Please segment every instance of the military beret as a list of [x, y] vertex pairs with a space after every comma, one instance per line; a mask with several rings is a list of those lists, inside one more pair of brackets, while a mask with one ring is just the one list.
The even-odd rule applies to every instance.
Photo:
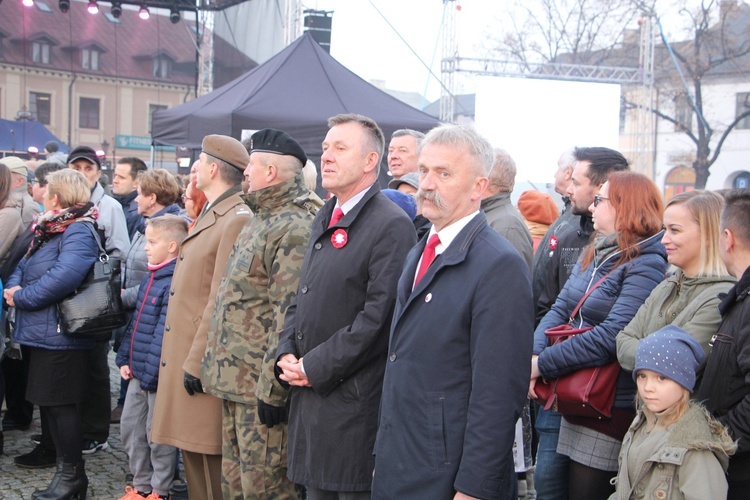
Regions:
[[276, 154], [293, 156], [300, 160], [303, 166], [307, 161], [306, 155], [300, 144], [287, 133], [283, 131], [268, 128], [257, 131], [251, 137], [250, 153], [257, 152], [263, 152]]
[[222, 135], [209, 135], [204, 137], [202, 145], [202, 152], [215, 158], [224, 161], [240, 171], [244, 171], [249, 161], [249, 155], [245, 147], [237, 140], [231, 137]]

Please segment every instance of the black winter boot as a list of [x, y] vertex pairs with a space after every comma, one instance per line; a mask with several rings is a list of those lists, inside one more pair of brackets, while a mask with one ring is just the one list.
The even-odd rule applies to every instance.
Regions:
[[88, 481], [84, 467], [84, 460], [76, 464], [64, 463], [62, 459], [58, 459], [56, 473], [47, 489], [43, 490], [35, 491], [32, 497], [36, 500], [67, 500], [72, 499], [85, 500], [87, 495]]

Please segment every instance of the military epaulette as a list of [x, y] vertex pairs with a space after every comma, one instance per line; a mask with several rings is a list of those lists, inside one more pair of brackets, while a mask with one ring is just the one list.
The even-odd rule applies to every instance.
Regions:
[[308, 211], [312, 215], [316, 215], [319, 209], [317, 205], [307, 198], [305, 197], [301, 197], [294, 200], [295, 204]]

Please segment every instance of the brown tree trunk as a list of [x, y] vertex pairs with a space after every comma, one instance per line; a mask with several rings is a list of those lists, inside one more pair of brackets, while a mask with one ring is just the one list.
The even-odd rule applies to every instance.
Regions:
[[698, 158], [693, 162], [693, 168], [695, 172], [696, 176], [695, 185], [695, 189], [705, 189], [710, 172], [709, 173], [709, 168], [708, 163], [706, 159]]

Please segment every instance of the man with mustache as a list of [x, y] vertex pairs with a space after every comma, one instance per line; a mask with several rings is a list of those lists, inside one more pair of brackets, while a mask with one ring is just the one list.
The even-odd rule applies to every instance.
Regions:
[[531, 363], [524, 356], [531, 353], [533, 310], [530, 276], [528, 267], [513, 246], [490, 227], [479, 205], [495, 158], [491, 145], [474, 131], [455, 125], [444, 125], [430, 131], [422, 142], [419, 157], [420, 184], [417, 196], [424, 214], [433, 224], [428, 236], [410, 251], [399, 281], [384, 381], [375, 456], [372, 499], [413, 498], [420, 499], [517, 498], [517, 485], [513, 457], [515, 426], [525, 402]]
[[296, 299], [288, 309], [276, 353], [278, 378], [291, 386], [288, 431], [288, 479], [307, 487], [307, 500], [335, 499], [369, 500], [374, 459], [372, 455], [388, 340], [397, 282], [407, 253], [416, 241], [414, 226], [403, 210], [386, 198], [376, 183], [384, 142], [382, 131], [373, 120], [360, 115], [346, 114], [330, 118], [321, 158], [321, 185], [335, 196], [318, 213], [312, 224], [310, 239], [302, 266]]

